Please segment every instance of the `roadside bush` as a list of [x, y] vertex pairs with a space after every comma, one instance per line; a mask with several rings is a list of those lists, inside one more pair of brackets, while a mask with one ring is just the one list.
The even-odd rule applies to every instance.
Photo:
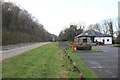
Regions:
[[87, 44], [83, 44], [83, 45], [78, 44], [77, 46], [77, 50], [91, 50], [92, 49], [92, 45]]

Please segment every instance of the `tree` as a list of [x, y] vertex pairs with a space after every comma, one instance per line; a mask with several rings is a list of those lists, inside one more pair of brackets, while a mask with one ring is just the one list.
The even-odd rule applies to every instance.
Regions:
[[102, 32], [101, 25], [98, 23], [94, 24], [90, 24], [87, 28], [89, 30], [94, 30], [100, 32]]
[[[60, 40], [65, 41], [65, 40], [69, 41], [73, 41], [74, 39], [74, 37], [83, 32], [84, 26], [80, 25], [78, 26], [74, 24], [73, 26], [73, 24], [71, 25], [69, 26], [71, 27], [64, 29], [66, 30], [61, 31], [59, 35]], [[80, 28], [77, 28], [78, 27]]]
[[118, 26], [115, 24], [117, 24], [114, 20], [110, 19], [105, 19], [107, 20], [104, 20], [99, 23], [94, 24], [90, 24], [88, 27], [89, 30], [94, 30], [100, 32], [104, 34], [108, 34], [112, 36], [113, 37], [116, 31], [115, 29], [117, 29], [114, 27]]
[[119, 44], [120, 44], [120, 30], [118, 36], [117, 34], [116, 43]]
[[14, 44], [22, 43], [35, 42], [45, 41], [49, 41], [50, 38], [52, 38], [53, 34], [51, 34], [47, 31], [45, 30], [43, 25], [40, 23], [39, 23], [38, 19], [34, 17], [24, 9], [22, 9], [18, 6], [17, 5], [10, 2], [3, 2], [2, 5], [2, 23], [3, 21], [2, 26], [2, 34], [3, 32], [2, 37], [3, 38], [2, 43], [3, 45]]
[[113, 36], [114, 32], [113, 31], [113, 22], [111, 20], [109, 23], [108, 21], [109, 31], [111, 36]]
[[113, 37], [116, 31], [117, 24], [114, 20], [110, 19], [106, 20], [103, 21], [103, 26], [101, 27], [103, 32], [103, 33], [111, 35]]
[[93, 25], [94, 27], [94, 24], [90, 24], [87, 28], [89, 30], [94, 30]]
[[2, 24], [2, 1], [0, 1], [0, 46], [2, 46], [2, 37], [1, 39], [2, 33], [2, 26], [1, 28]]
[[100, 32], [102, 32], [101, 29], [101, 27], [99, 23], [96, 23], [95, 25], [94, 23], [93, 30]]

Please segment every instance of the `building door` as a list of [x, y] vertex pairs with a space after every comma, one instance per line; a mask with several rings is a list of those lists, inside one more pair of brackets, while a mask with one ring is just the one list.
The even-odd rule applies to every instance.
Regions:
[[94, 42], [95, 37], [90, 37], [92, 42], [94, 43], [95, 41]]
[[103, 38], [103, 43], [104, 45], [105, 41]]

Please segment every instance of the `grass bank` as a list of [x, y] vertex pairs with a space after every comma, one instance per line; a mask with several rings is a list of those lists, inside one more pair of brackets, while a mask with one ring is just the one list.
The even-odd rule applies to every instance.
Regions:
[[79, 59], [78, 59], [77, 55], [73, 53], [72, 49], [68, 49], [67, 52], [69, 53], [73, 60], [77, 65], [80, 70], [85, 76], [86, 78], [90, 79], [97, 78], [98, 80], [98, 76], [85, 64], [84, 63], [84, 62]]
[[120, 44], [114, 44], [113, 47], [120, 47]]
[[58, 47], [58, 43], [51, 43], [40, 47], [24, 53], [11, 58], [3, 61], [2, 64], [2, 77], [5, 78], [79, 78], [79, 74], [77, 72], [73, 72], [73, 68], [69, 61], [65, 55], [63, 51], [63, 50]]

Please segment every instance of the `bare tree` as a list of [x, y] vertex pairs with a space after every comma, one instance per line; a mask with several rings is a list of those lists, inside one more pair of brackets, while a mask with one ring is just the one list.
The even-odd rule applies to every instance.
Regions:
[[93, 29], [94, 25], [95, 24], [91, 24], [86, 28], [89, 30], [94, 30], [94, 27]]
[[101, 32], [101, 27], [99, 23], [95, 23], [97, 24], [94, 24], [93, 29], [96, 31]]
[[115, 20], [111, 19], [105, 19], [107, 20], [103, 20], [100, 24], [100, 28], [101, 30], [100, 31], [105, 34], [110, 34], [108, 35], [114, 36], [115, 33], [116, 35], [117, 27], [117, 22]]
[[101, 27], [101, 32], [104, 34], [109, 34], [109, 28], [108, 21], [106, 20], [104, 20], [100, 23]]

